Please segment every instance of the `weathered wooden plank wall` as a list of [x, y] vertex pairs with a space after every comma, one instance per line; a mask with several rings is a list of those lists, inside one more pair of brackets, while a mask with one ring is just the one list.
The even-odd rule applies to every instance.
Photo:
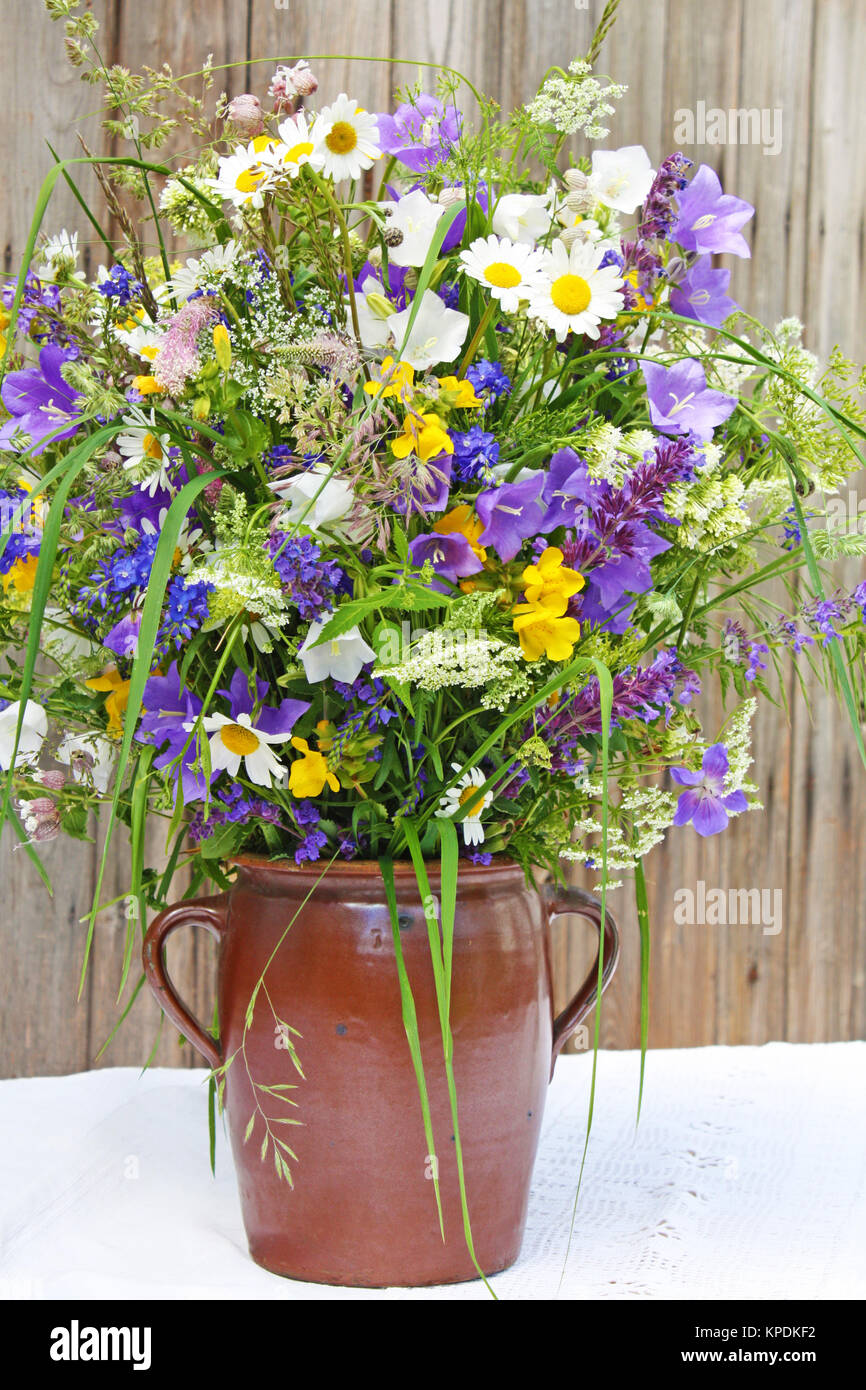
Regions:
[[[687, 829], [647, 862], [654, 934], [650, 1042], [656, 1046], [759, 1042], [776, 1038], [809, 1041], [862, 1036], [866, 1014], [866, 857], [861, 852], [866, 783], [843, 721], [822, 691], [810, 687], [812, 710], [796, 700], [790, 727], [770, 708], [760, 712], [755, 765], [767, 812], [739, 819], [720, 839], [704, 843]], [[625, 0], [599, 66], [631, 89], [612, 125], [611, 145], [643, 142], [656, 161], [675, 147], [675, 114], [678, 110], [752, 108], [782, 111], [782, 151], [768, 156], [759, 145], [694, 146], [686, 152], [717, 167], [726, 188], [752, 200], [758, 211], [749, 231], [754, 259], [735, 265], [733, 288], [738, 301], [769, 321], [794, 312], [807, 322], [809, 345], [824, 356], [836, 342], [851, 354], [863, 354], [866, 119], [861, 77], [866, 65], [866, 7], [861, 0], [727, 0], [709, 9], [701, 0]], [[217, 85], [264, 92], [274, 58], [336, 52], [451, 64], [506, 105], [527, 99], [546, 67], [584, 51], [603, 0], [245, 0], [93, 0], [104, 55], [135, 69], [167, 59], [178, 73], [196, 70], [209, 52], [216, 64], [237, 63]], [[113, 1024], [123, 910], [103, 913], [84, 999], [75, 1003], [85, 911], [95, 878], [96, 848], [56, 843], [44, 855], [57, 889], [49, 901], [24, 856], [3, 845], [0, 950], [3, 969], [0, 1074], [68, 1072], [89, 1066]], [[6, 272], [14, 266], [25, 242], [33, 199], [49, 161], [44, 141], [72, 155], [78, 125], [97, 143], [93, 94], [62, 61], [62, 37], [35, 0], [2, 0], [6, 82], [0, 117], [0, 246]], [[779, 935], [764, 935], [759, 927], [676, 926], [672, 894], [701, 880], [710, 886], [783, 889], [784, 923]], [[639, 1017], [636, 921], [625, 890], [611, 898], [625, 936], [622, 968], [604, 1006], [603, 1042], [616, 1048], [636, 1045]], [[416, 78], [419, 68], [317, 60], [325, 91], [348, 89], [373, 111], [385, 107], [395, 84]], [[157, 1008], [143, 994], [102, 1064], [135, 1063], [147, 1057], [157, 1032]], [[212, 966], [206, 943], [188, 941], [173, 949], [174, 976], [203, 1014], [209, 1013]], [[560, 927], [554, 942], [561, 996], [589, 964], [590, 946], [577, 927]], [[67, 189], [57, 190], [49, 226], [85, 226]], [[166, 1028], [155, 1053], [159, 1063], [189, 1065], [196, 1061]], [[106, 897], [124, 891], [124, 854], [117, 844]], [[841, 582], [862, 578], [850, 565]], [[707, 713], [722, 721], [718, 702]], [[98, 264], [99, 246], [86, 250]]]

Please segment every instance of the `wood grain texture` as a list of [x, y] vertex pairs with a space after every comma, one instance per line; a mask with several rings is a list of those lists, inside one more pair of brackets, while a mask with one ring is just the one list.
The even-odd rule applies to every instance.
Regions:
[[[650, 1043], [653, 1047], [862, 1037], [866, 1023], [866, 780], [844, 718], [810, 677], [810, 711], [796, 694], [790, 666], [782, 680], [792, 705], [790, 723], [769, 705], [758, 710], [754, 772], [766, 811], [738, 819], [721, 838], [703, 843], [688, 827], [645, 863], [653, 934]], [[692, 159], [714, 165], [726, 188], [755, 203], [757, 213], [748, 230], [752, 260], [730, 259], [733, 297], [769, 324], [789, 313], [804, 318], [809, 346], [824, 357], [837, 342], [852, 356], [864, 355], [866, 112], [861, 83], [866, 64], [866, 13], [860, 0], [731, 0], [711, 10], [693, 0], [625, 0], [598, 67], [630, 88], [611, 124], [610, 146], [643, 142], [656, 162], [675, 147], [676, 112], [698, 106], [782, 111], [782, 144], [777, 156], [751, 144], [684, 147]], [[275, 61], [322, 54], [392, 57], [394, 65], [316, 59], [323, 98], [346, 89], [372, 110], [385, 108], [397, 86], [432, 77], [418, 63], [443, 63], [458, 69], [506, 107], [530, 99], [544, 70], [584, 51], [603, 5], [597, 0], [353, 0], [188, 0], [94, 1], [111, 58], [133, 68], [168, 60], [176, 72], [194, 71], [213, 52], [215, 64], [240, 64], [217, 77], [216, 90], [265, 92]], [[0, 1025], [0, 1075], [66, 1072], [88, 1067], [114, 1023], [123, 918], [114, 907], [101, 914], [85, 998], [75, 1003], [85, 912], [95, 880], [96, 846], [51, 845], [45, 855], [56, 893], [48, 900], [24, 855], [4, 841], [0, 942], [7, 975]], [[50, 163], [45, 137], [64, 154], [75, 153], [74, 129], [93, 105], [93, 94], [63, 62], [61, 35], [32, 0], [3, 0], [7, 52], [14, 52], [0, 122], [0, 241], [7, 270], [22, 251], [35, 193]], [[674, 893], [699, 881], [714, 886], [783, 890], [783, 931], [767, 936], [759, 926], [680, 926], [674, 920]], [[607, 1047], [635, 1047], [639, 1036], [638, 932], [629, 888], [610, 894], [625, 944], [620, 970], [604, 1002], [601, 1039]], [[189, 939], [174, 946], [174, 978], [200, 1017], [210, 1018], [214, 967], [207, 942]], [[594, 951], [586, 926], [563, 920], [554, 931], [553, 952], [560, 1005], [587, 971]], [[158, 1025], [157, 1007], [143, 994], [103, 1062], [142, 1062], [151, 1050]], [[165, 1028], [155, 1055], [161, 1065], [190, 1065], [194, 1056]], [[82, 225], [69, 192], [59, 189], [48, 220], [49, 229]], [[125, 892], [126, 856], [120, 840], [113, 850], [104, 899]], [[726, 715], [716, 694], [702, 702], [707, 728], [720, 728]], [[838, 569], [840, 583], [850, 588], [863, 576], [851, 563]], [[153, 862], [163, 850], [153, 829]]]

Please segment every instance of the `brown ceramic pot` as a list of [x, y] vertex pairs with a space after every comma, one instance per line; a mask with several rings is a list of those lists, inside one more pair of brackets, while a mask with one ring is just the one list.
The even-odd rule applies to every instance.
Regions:
[[[176, 904], [158, 916], [147, 933], [142, 956], [148, 980], [164, 1010], [213, 1068], [235, 1055], [226, 1075], [225, 1102], [250, 1252], [255, 1261], [277, 1274], [318, 1282], [361, 1286], [422, 1285], [477, 1278], [464, 1238], [452, 1126], [425, 916], [411, 864], [394, 865], [401, 941], [417, 1012], [439, 1167], [445, 1238], [440, 1233], [418, 1090], [404, 1027], [390, 920], [378, 863], [334, 864], [317, 884], [322, 869], [248, 857], [237, 861], [237, 880], [227, 895]], [[468, 1205], [477, 1258], [486, 1274], [507, 1268], [519, 1254], [546, 1092], [554, 1060], [596, 998], [597, 965], [562, 1014], [553, 1016], [548, 924], [557, 914], [578, 913], [601, 930], [600, 904], [579, 889], [529, 888], [520, 867], [508, 862], [488, 867], [461, 865], [455, 921], [451, 1007], [455, 1071]], [[162, 957], [165, 939], [181, 925], [202, 926], [218, 939], [219, 1045], [190, 1014], [173, 989]], [[248, 1142], [244, 1133], [256, 1106], [252, 1081], [270, 1086], [297, 1083], [295, 1109], [260, 1091], [257, 1102], [270, 1121], [290, 1117], [302, 1123], [271, 1126], [294, 1150], [293, 1187], [277, 1177], [272, 1154], [260, 1160], [265, 1124], [260, 1112]], [[616, 927], [608, 915], [602, 934], [604, 984], [613, 974], [618, 950]], [[281, 1024], [289, 1024], [305, 1080], [293, 1068]], [[244, 1038], [247, 1006], [263, 970], [266, 978]], [[439, 895], [437, 866], [429, 865], [431, 893]]]

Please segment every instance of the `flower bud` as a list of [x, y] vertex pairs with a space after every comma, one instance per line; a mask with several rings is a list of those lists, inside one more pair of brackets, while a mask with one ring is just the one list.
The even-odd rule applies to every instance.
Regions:
[[231, 365], [232, 353], [230, 340], [228, 332], [224, 324], [220, 322], [213, 328], [213, 341], [217, 362], [223, 371], [228, 371]]
[[369, 249], [367, 257], [369, 264], [374, 268], [379, 268], [382, 263], [382, 251], [378, 246], [374, 246]]
[[565, 201], [567, 209], [576, 215], [587, 211], [592, 207], [593, 200], [586, 190], [581, 191], [573, 191], [568, 194]]
[[575, 243], [584, 239], [582, 230], [580, 226], [574, 226], [563, 229], [559, 235], [559, 239], [569, 251]]
[[34, 780], [50, 790], [58, 791], [62, 789], [65, 784], [65, 772], [59, 770], [45, 770], [34, 773]]
[[370, 292], [365, 295], [367, 308], [375, 318], [385, 320], [393, 314], [397, 312], [395, 308], [385, 296], [376, 292]]
[[312, 95], [318, 88], [318, 80], [305, 60], [300, 60], [298, 64], [289, 70], [289, 78], [297, 95], [302, 98]]
[[665, 267], [665, 278], [672, 284], [677, 284], [683, 277], [686, 273], [687, 267], [685, 260], [679, 256], [672, 256]]
[[588, 182], [587, 175], [577, 168], [570, 168], [564, 172], [564, 181], [567, 188], [571, 191], [581, 191], [586, 189]]
[[318, 89], [318, 80], [304, 59], [291, 68], [281, 65], [277, 67], [268, 89], [268, 93], [274, 100], [273, 108], [276, 113], [293, 111], [299, 100], [312, 94]]
[[61, 822], [60, 814], [55, 802], [47, 797], [40, 797], [33, 800], [19, 803], [24, 829], [32, 841], [43, 842], [51, 840], [59, 833]]
[[440, 191], [437, 198], [437, 202], [443, 207], [447, 208], [465, 200], [465, 190], [457, 187], [446, 187]]
[[402, 244], [404, 237], [403, 232], [397, 227], [390, 227], [385, 229], [383, 236], [385, 244], [389, 247], [395, 248]]
[[224, 480], [219, 478], [212, 481], [206, 485], [203, 491], [204, 498], [208, 506], [212, 507], [216, 507], [221, 493], [224, 486]]
[[261, 134], [264, 129], [263, 109], [258, 97], [253, 94], [245, 93], [234, 98], [229, 104], [226, 115], [227, 119], [239, 134], [247, 138], [251, 139]]

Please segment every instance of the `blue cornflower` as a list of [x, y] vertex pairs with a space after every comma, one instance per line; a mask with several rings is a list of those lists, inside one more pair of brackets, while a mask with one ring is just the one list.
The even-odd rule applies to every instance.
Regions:
[[495, 482], [494, 467], [499, 461], [500, 447], [493, 434], [485, 431], [480, 426], [476, 425], [465, 432], [452, 434], [454, 447], [453, 466], [455, 476], [464, 483], [477, 482], [487, 485]]
[[509, 395], [511, 391], [511, 381], [499, 363], [483, 359], [469, 366], [466, 376], [473, 386], [477, 395], [486, 394], [488, 403], [500, 397]]
[[157, 650], [166, 651], [172, 644], [178, 648], [198, 629], [208, 614], [208, 596], [214, 586], [206, 582], [188, 583], [181, 574], [172, 579], [166, 594], [167, 602], [165, 613], [157, 638]]
[[142, 292], [142, 284], [130, 274], [122, 264], [118, 263], [113, 266], [107, 278], [100, 283], [97, 287], [98, 292], [108, 299], [116, 299], [119, 307], [125, 307]]

